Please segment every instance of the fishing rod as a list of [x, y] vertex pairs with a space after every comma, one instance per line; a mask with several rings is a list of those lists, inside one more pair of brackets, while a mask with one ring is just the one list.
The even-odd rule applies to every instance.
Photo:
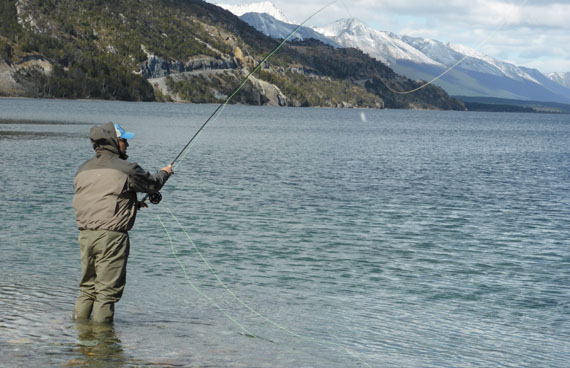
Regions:
[[208, 118], [196, 132], [174, 159], [171, 164], [174, 168], [176, 161], [182, 158], [185, 153], [190, 147], [193, 142], [208, 125], [211, 122], [215, 121], [232, 98], [238, 93], [253, 74], [258, 71], [267, 60], [272, 56], [295, 34], [312, 18], [333, 4], [337, 2], [337, 0], [335, 0], [324, 6], [312, 14], [296, 27], [269, 53], [263, 58], [253, 70], [249, 72], [239, 85], [216, 109]]
[[[271, 57], [294, 35], [311, 19], [318, 14], [333, 4], [338, 0], [334, 0], [321, 8], [312, 14], [296, 27], [269, 53], [261, 60], [255, 68], [246, 75], [235, 90], [223, 101], [205, 121], [177, 155], [169, 165], [174, 168], [177, 167], [176, 162], [184, 158], [192, 144], [204, 130], [207, 126], [216, 120], [221, 114], [230, 101], [242, 88], [253, 74], [259, 70], [267, 60]], [[151, 194], [149, 194], [142, 199], [143, 203], [147, 197], [152, 204], [159, 204], [163, 196], [158, 192]]]

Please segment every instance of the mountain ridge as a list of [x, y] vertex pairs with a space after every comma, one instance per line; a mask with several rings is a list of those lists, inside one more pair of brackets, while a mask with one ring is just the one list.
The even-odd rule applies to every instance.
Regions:
[[[441, 80], [433, 82], [445, 89], [451, 94], [478, 95], [492, 97], [527, 99], [533, 99], [566, 103], [570, 103], [570, 90], [562, 85], [558, 86], [537, 70], [518, 66], [498, 60], [466, 46], [417, 37], [401, 36], [386, 32], [376, 31], [362, 23], [360, 34], [354, 34], [354, 28], [336, 28], [336, 34], [327, 33], [332, 39], [342, 45], [358, 48], [381, 60], [388, 55], [388, 61], [394, 70], [411, 78], [432, 79], [443, 73], [450, 67], [457, 64], [453, 69], [454, 73], [444, 75]], [[419, 57], [415, 52], [408, 52], [404, 55], [398, 55], [394, 50], [394, 46], [399, 39], [421, 53]], [[376, 38], [374, 44], [370, 45], [369, 33], [381, 34], [385, 36]], [[465, 79], [470, 79], [470, 84], [464, 89], [462, 84]], [[352, 37], [352, 42], [347, 42], [345, 37], [349, 33]], [[397, 45], [399, 51], [404, 49]], [[456, 84], [455, 79], [462, 82]]]
[[567, 88], [570, 88], [570, 72], [557, 72], [553, 73], [549, 73], [545, 75], [550, 79], [563, 86]]
[[[347, 18], [338, 20], [326, 26], [313, 29], [343, 47], [354, 47], [385, 63], [399, 73], [413, 79], [431, 80], [444, 73], [451, 65], [458, 65], [434, 83], [453, 95], [459, 95], [551, 101], [570, 104], [570, 83], [564, 73], [551, 74], [547, 76], [534, 69], [522, 67], [496, 59], [463, 45], [448, 43], [417, 37], [411, 37], [373, 29], [360, 20]], [[244, 18], [252, 26], [271, 37], [280, 38], [279, 33], [277, 29], [270, 30]], [[263, 7], [265, 3], [256, 3], [256, 13], [263, 12]]]
[[293, 22], [288, 19], [282, 11], [275, 6], [272, 2], [269, 1], [259, 2], [240, 5], [235, 5], [220, 3], [214, 4], [224, 9], [229, 11], [239, 17], [247, 13], [267, 14], [276, 19], [282, 22], [292, 24]]
[[[246, 12], [238, 17], [259, 31], [273, 38], [280, 39], [284, 39], [297, 28], [297, 26], [280, 20], [275, 18], [269, 14], [254, 12]], [[336, 47], [340, 47], [340, 45], [312, 29], [308, 27], [302, 27], [290, 38], [294, 40], [315, 39], [326, 44]]]

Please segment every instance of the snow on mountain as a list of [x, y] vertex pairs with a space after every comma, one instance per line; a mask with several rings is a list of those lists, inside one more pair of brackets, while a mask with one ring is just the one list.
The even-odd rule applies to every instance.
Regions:
[[331, 24], [321, 28], [315, 28], [316, 31], [333, 40], [345, 47], [352, 47], [357, 48], [371, 56], [389, 65], [393, 63], [397, 60], [409, 60], [417, 63], [430, 64], [441, 66], [440, 63], [430, 58], [415, 48], [411, 46], [391, 33], [374, 30], [361, 21], [356, 19], [341, 19]]
[[510, 63], [504, 62], [484, 54], [478, 51], [463, 45], [450, 43], [446, 43], [445, 46], [457, 52], [467, 58], [460, 65], [461, 68], [484, 72], [490, 74], [494, 74], [500, 76], [506, 76], [515, 79], [525, 79], [540, 84], [540, 82], [522, 69]]
[[570, 89], [555, 83], [537, 70], [517, 66], [491, 57], [466, 46], [428, 39], [397, 35], [390, 32], [377, 31], [357, 19], [343, 19], [316, 30], [345, 47], [356, 47], [371, 56], [388, 64], [397, 72], [410, 78], [431, 80], [456, 64], [451, 73], [445, 75], [434, 83], [445, 88], [448, 92], [456, 95], [500, 97], [504, 98], [544, 100], [569, 103], [570, 99]]
[[[297, 25], [287, 19], [287, 17], [272, 3], [268, 1], [241, 5], [215, 4], [231, 12], [247, 23], [255, 28], [259, 31], [273, 38], [279, 39], [283, 39], [289, 35], [297, 26]], [[308, 27], [302, 27], [290, 38], [294, 39], [303, 40], [312, 38], [335, 47], [340, 47], [340, 45]]]
[[[246, 13], [240, 16], [241, 19], [261, 32], [273, 38], [280, 39], [286, 38], [297, 26], [297, 25], [284, 22], [277, 19], [268, 14], [251, 12], [252, 13]], [[304, 40], [312, 38], [335, 47], [341, 47], [337, 43], [307, 27], [301, 27], [292, 37], [292, 39]]]
[[274, 4], [268, 1], [263, 2], [259, 2], [247, 4], [238, 5], [222, 4], [215, 4], [229, 11], [235, 15], [239, 17], [247, 13], [263, 13], [267, 14], [280, 21], [290, 24], [294, 22], [289, 21], [282, 11], [277, 8]]
[[397, 35], [390, 32], [378, 31], [355, 19], [342, 19], [322, 28], [315, 29], [345, 47], [355, 47], [389, 65], [406, 60], [419, 64], [424, 64], [449, 67], [462, 60], [458, 67], [464, 69], [500, 76], [504, 76], [515, 79], [525, 79], [538, 83], [535, 79], [516, 66], [493, 58], [468, 47], [461, 45], [436, 41], [428, 39]]
[[[517, 66], [491, 57], [471, 48], [462, 45], [447, 43], [429, 39], [397, 35], [389, 32], [375, 30], [358, 19], [341, 19], [326, 26], [312, 29], [304, 26], [294, 37], [300, 39], [314, 38], [337, 47], [355, 47], [390, 66], [397, 72], [413, 79], [431, 80], [452, 66], [461, 61], [451, 72], [434, 82], [454, 95], [496, 97], [502, 98], [525, 99], [570, 103], [570, 73], [559, 73], [546, 76], [537, 70]], [[270, 1], [245, 5], [235, 6], [219, 4], [258, 30], [273, 38], [285, 38], [295, 27]]]
[[425, 56], [431, 55], [430, 58], [432, 58], [444, 66], [449, 66], [454, 64], [464, 56], [454, 50], [447, 47], [441, 42], [429, 39], [406, 36], [397, 36], [403, 41], [409, 45], [423, 53]]
[[570, 72], [558, 72], [554, 73], [550, 73], [546, 75], [548, 78], [557, 83], [567, 88], [570, 88]]

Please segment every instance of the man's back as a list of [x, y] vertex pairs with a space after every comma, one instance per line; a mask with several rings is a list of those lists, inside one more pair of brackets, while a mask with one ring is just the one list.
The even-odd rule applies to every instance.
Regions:
[[134, 223], [136, 212], [135, 203], [137, 199], [135, 191], [129, 186], [129, 175], [135, 169], [136, 165], [120, 158], [117, 154], [107, 151], [103, 151], [82, 165], [75, 176], [75, 195], [73, 199], [73, 207], [75, 211], [77, 224], [80, 230], [102, 230], [127, 231], [131, 229]]

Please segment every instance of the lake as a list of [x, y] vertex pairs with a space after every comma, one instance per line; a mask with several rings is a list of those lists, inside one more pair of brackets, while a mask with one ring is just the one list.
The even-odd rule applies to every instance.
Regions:
[[81, 163], [94, 155], [88, 137], [91, 125], [114, 121], [136, 134], [129, 147], [129, 159], [152, 171], [169, 164], [217, 106], [206, 105], [17, 99], [0, 99], [0, 149], [4, 195], [0, 205], [0, 365], [7, 367], [36, 366], [287, 367], [568, 367], [570, 352], [570, 115], [229, 106], [198, 138], [163, 189], [163, 202], [140, 211], [132, 235], [126, 290], [117, 308], [113, 327], [73, 323], [72, 314], [81, 270], [72, 202], [74, 174]]

